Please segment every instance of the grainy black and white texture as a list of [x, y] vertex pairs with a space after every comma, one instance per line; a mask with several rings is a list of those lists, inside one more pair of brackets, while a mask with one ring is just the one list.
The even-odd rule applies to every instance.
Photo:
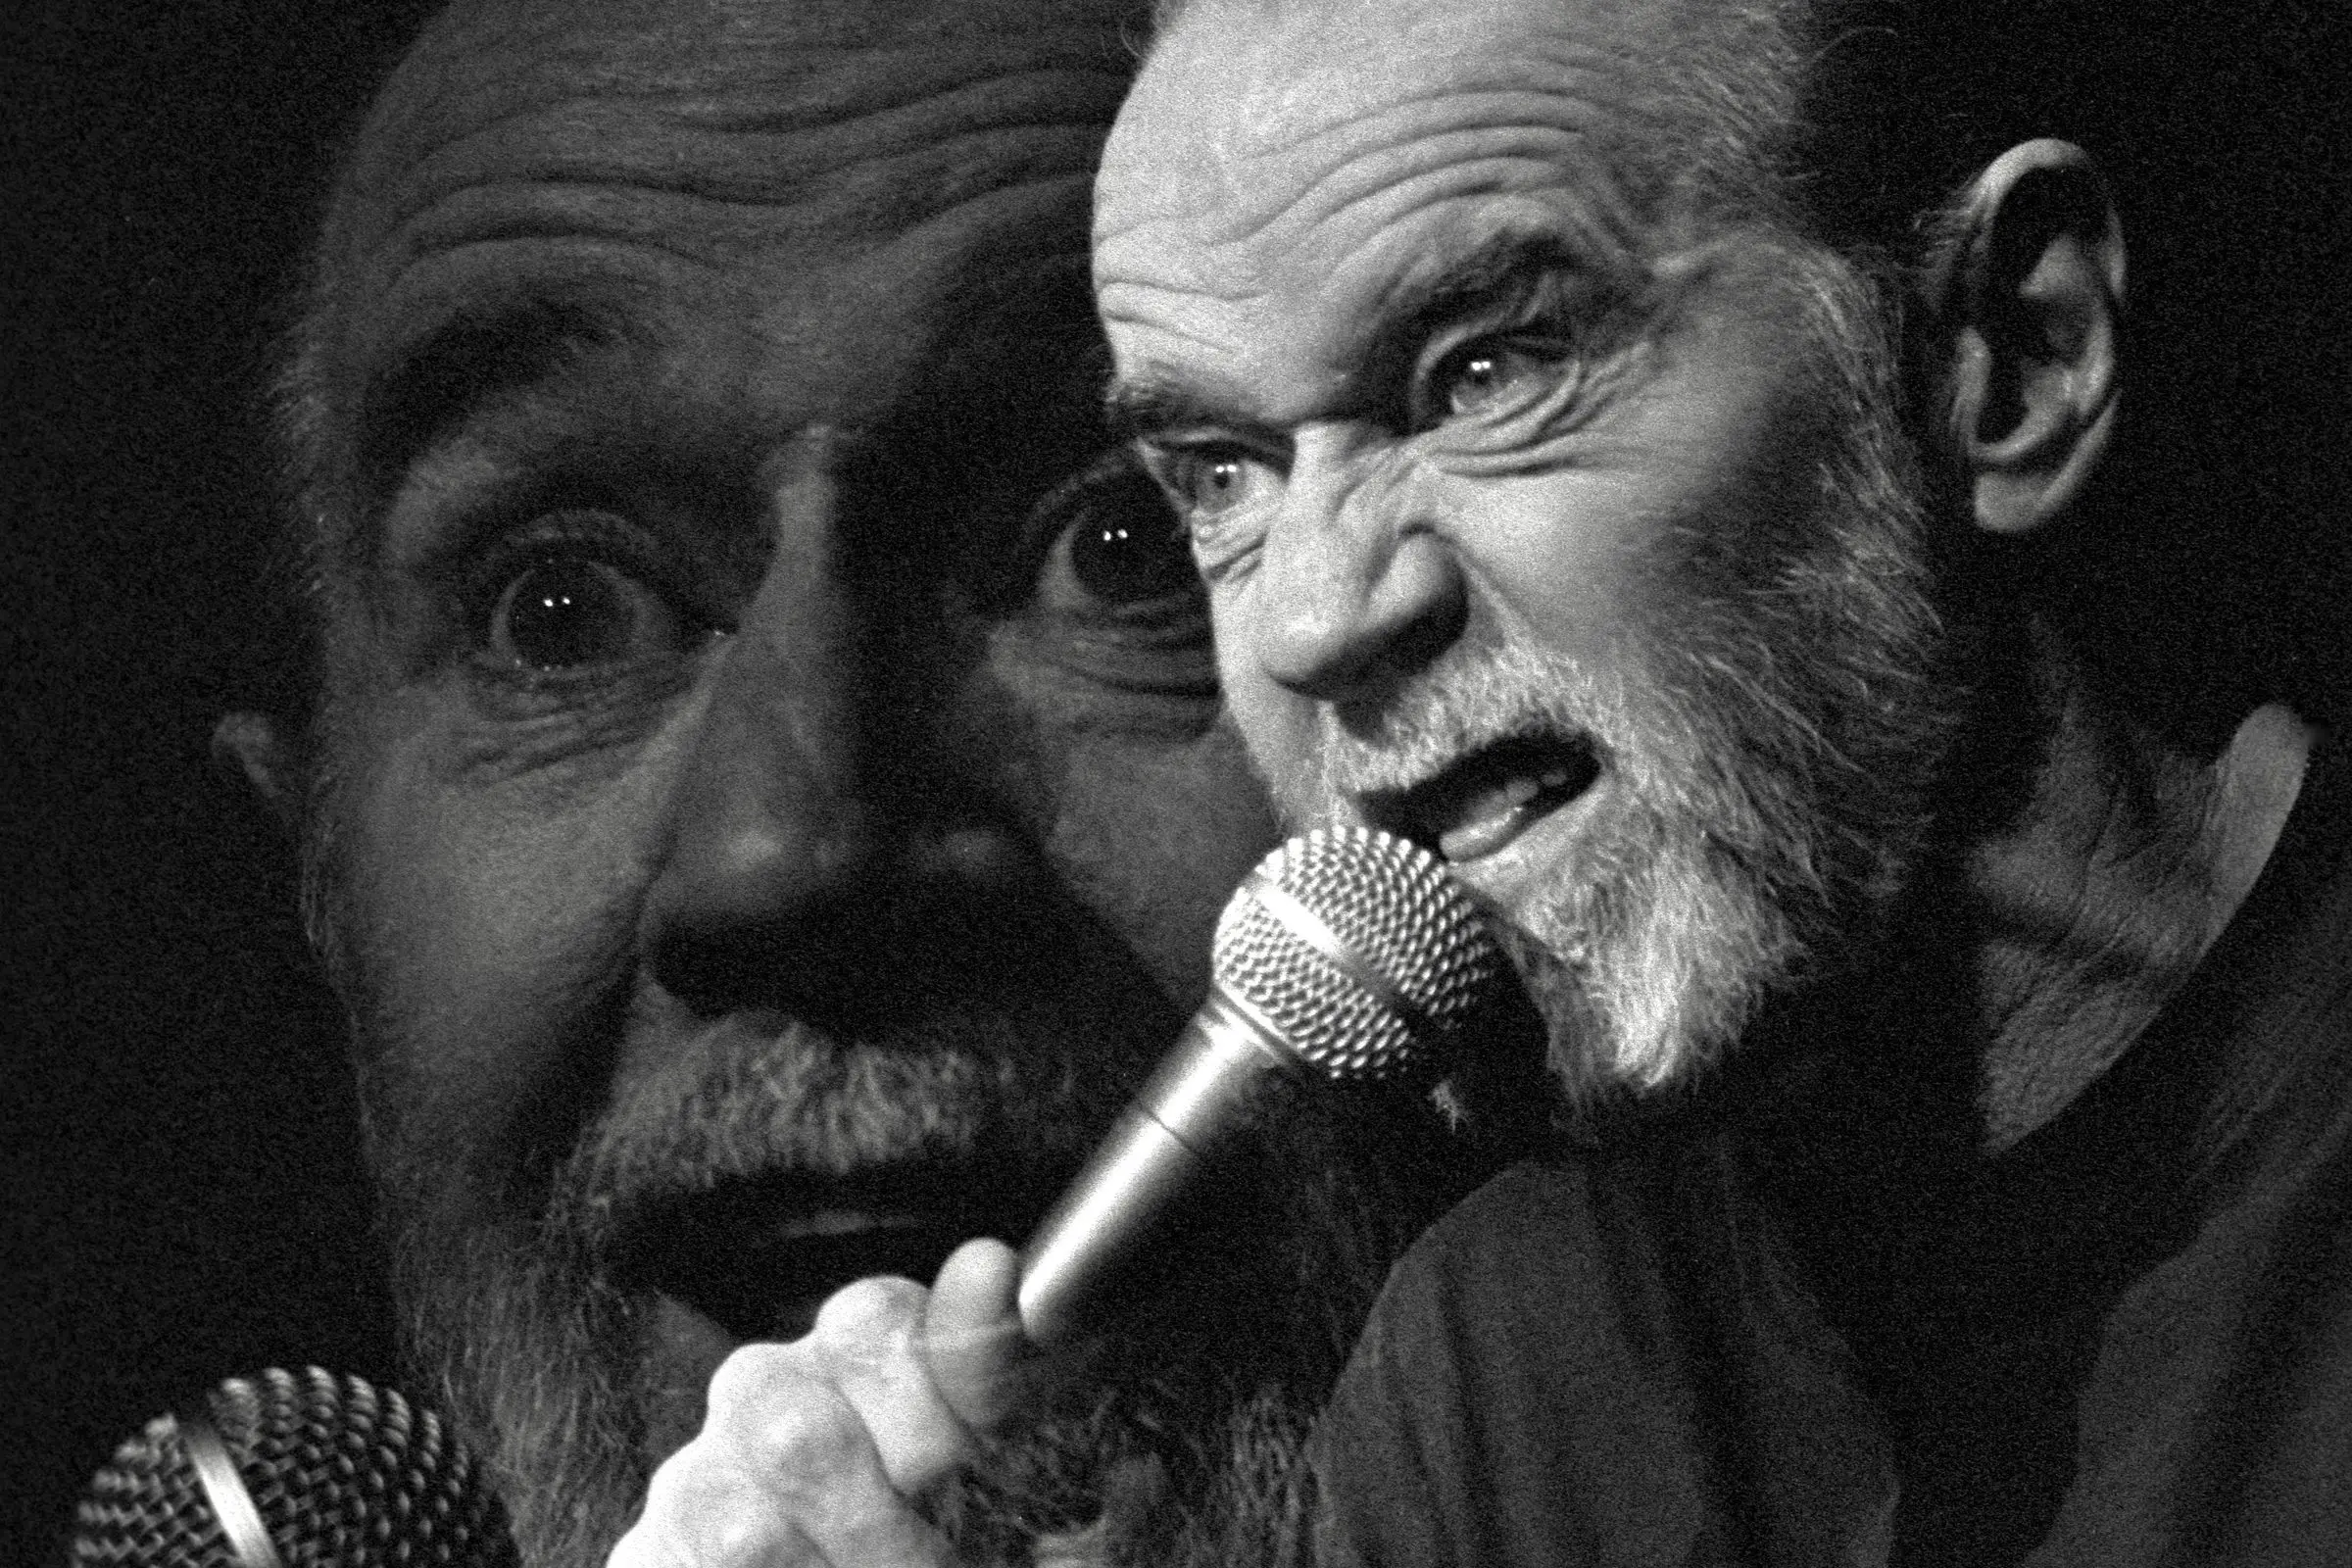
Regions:
[[503, 1507], [471, 1454], [449, 1434], [438, 1412], [355, 1377], [312, 1367], [296, 1372], [275, 1368], [224, 1381], [184, 1413], [159, 1416], [120, 1446], [76, 1506], [73, 1568], [237, 1568], [247, 1560], [200, 1470], [192, 1446], [207, 1440], [234, 1471], [242, 1496], [282, 1568], [515, 1568], [515, 1552]]
[[[4, 1083], [0, 1091], [0, 1561], [61, 1561], [76, 1494], [120, 1440], [172, 1403], [248, 1367], [315, 1361], [396, 1383], [335, 1022], [298, 946], [291, 858], [267, 819], [205, 755], [220, 711], [268, 701], [272, 509], [257, 407], [330, 143], [424, 7], [306, 0], [130, 0], [97, 6], [36, 0], [0, 21], [6, 222], [0, 222], [0, 612], [8, 734], [0, 749]], [[2112, 664], [2161, 716], [2221, 724], [2252, 694], [2277, 692], [2340, 717], [2347, 665], [2341, 598], [2352, 497], [2345, 433], [2352, 152], [2334, 0], [2255, 0], [2229, 8], [2030, 2], [1999, 7], [2003, 28], [2051, 40], [2016, 86], [2037, 127], [2084, 142], [2115, 179], [2132, 251], [2132, 365], [2119, 467], [2137, 479], [2079, 541], [2081, 599]]]

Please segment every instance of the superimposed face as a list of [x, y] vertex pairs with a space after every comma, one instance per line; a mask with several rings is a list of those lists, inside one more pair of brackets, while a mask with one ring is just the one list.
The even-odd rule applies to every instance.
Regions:
[[736, 1342], [796, 1334], [830, 1290], [864, 1273], [929, 1274], [950, 1245], [975, 1233], [1020, 1238], [1199, 997], [1213, 914], [1271, 836], [1264, 807], [1220, 713], [1202, 598], [1164, 502], [1101, 421], [1102, 354], [1086, 291], [1086, 192], [1126, 57], [1074, 7], [956, 4], [875, 20], [858, 6], [608, 4], [536, 12], [486, 4], [445, 18], [399, 70], [362, 139], [326, 232], [325, 293], [295, 400], [323, 537], [327, 677], [311, 841], [321, 937], [357, 1019], [364, 1099], [414, 1333], [503, 1467], [533, 1550], [568, 1562], [602, 1550], [651, 1464], [693, 1432], [709, 1373]]
[[1576, 1085], [1677, 1083], [1739, 1033], [1768, 995], [1869, 915], [1897, 874], [1947, 722], [1932, 683], [1936, 639], [1918, 538], [1921, 510], [1871, 290], [1853, 269], [1800, 237], [1775, 198], [1768, 158], [1740, 144], [1786, 96], [1761, 41], [1722, 29], [1703, 8], [1516, 1], [1272, 6], [1198, 0], [1160, 42], [1113, 133], [1098, 187], [1095, 281], [1118, 374], [1112, 400], [1185, 521], [1211, 597], [1222, 676], [1238, 723], [1290, 816], [1370, 820], [1432, 846], [1518, 934], [1553, 1033], [1554, 1065]]

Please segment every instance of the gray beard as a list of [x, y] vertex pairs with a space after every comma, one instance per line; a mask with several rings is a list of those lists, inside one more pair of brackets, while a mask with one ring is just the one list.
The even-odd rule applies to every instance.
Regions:
[[[1303, 1439], [1389, 1263], [1417, 1228], [1473, 1179], [1471, 1159], [1448, 1144], [1398, 1137], [1393, 1125], [1368, 1116], [1359, 1122], [1315, 1117], [1277, 1156], [1286, 1200], [1274, 1219], [1297, 1244], [1290, 1277], [1253, 1282], [1275, 1303], [1241, 1332], [1212, 1326], [1188, 1337], [1152, 1323], [1114, 1342], [1088, 1385], [997, 1436], [980, 1462], [914, 1500], [970, 1563], [1028, 1562], [1038, 1541], [1059, 1541], [1075, 1561], [1208, 1564], [1236, 1560], [1246, 1540], [1278, 1556], [1300, 1512], [1295, 1502]], [[599, 1563], [634, 1517], [650, 1474], [641, 1349], [655, 1312], [650, 1298], [608, 1280], [597, 1222], [614, 1170], [649, 1168], [692, 1109], [702, 1150], [742, 1136], [764, 1111], [738, 1099], [683, 1094], [676, 1126], [588, 1139], [556, 1175], [545, 1216], [534, 1226], [468, 1231], [454, 1246], [421, 1221], [394, 1226], [392, 1255], [411, 1357], [497, 1478], [526, 1565], [542, 1568]]]
[[[1359, 775], [1383, 776], [1501, 734], [1552, 726], [1594, 736], [1628, 788], [1625, 808], [1594, 831], [1588, 875], [1536, 903], [1507, 936], [1547, 1024], [1549, 1065], [1574, 1098], [1685, 1081], [1737, 1039], [1771, 991], [1837, 961], [1889, 901], [1924, 831], [1926, 795], [1955, 723], [1922, 537], [1921, 488], [1894, 413], [1886, 351], [1867, 286], [1841, 264], [1825, 262], [1805, 280], [1823, 332], [1822, 416], [1844, 433], [1817, 467], [1818, 506], [1753, 537], [1677, 540], [1690, 618], [1612, 679], [1526, 650], [1471, 651], [1437, 671], [1370, 741], [1334, 732], [1318, 778], [1277, 781], [1295, 814], [1323, 818]], [[1096, 1560], [1178, 1564], [1298, 1560], [1306, 1527], [1300, 1445], [1387, 1263], [1452, 1189], [1421, 1172], [1325, 1151], [1284, 1220], [1301, 1254], [1250, 1367], [1227, 1370], [1213, 1343], [1113, 1363], [1085, 1406], [1058, 1408], [1006, 1435], [985, 1463], [918, 1501], [974, 1561], [1023, 1560], [1039, 1536], [1063, 1536]], [[538, 1217], [450, 1237], [394, 1200], [389, 1241], [411, 1357], [497, 1479], [530, 1568], [599, 1564], [636, 1513], [649, 1473], [636, 1366], [649, 1303], [608, 1280], [583, 1197], [584, 1163], [611, 1154], [574, 1154]], [[366, 1019], [358, 927], [336, 907], [334, 774], [315, 774], [305, 896], [314, 942]], [[388, 1192], [430, 1195], [439, 1173], [379, 1171]], [[656, 1168], [674, 1153], [655, 1141], [628, 1152]], [[1161, 1472], [1156, 1498], [1134, 1485], [1140, 1462]], [[1493, 1123], [1519, 1119], [1473, 1098], [1465, 1106]], [[398, 1020], [378, 1014], [372, 1033], [396, 1037]]]
[[408, 1231], [393, 1238], [394, 1294], [402, 1308], [410, 1364], [430, 1378], [440, 1400], [491, 1474], [507, 1508], [525, 1568], [568, 1568], [600, 1564], [631, 1521], [648, 1477], [636, 1441], [637, 1421], [622, 1369], [638, 1334], [641, 1306], [601, 1280], [574, 1250], [548, 1248], [545, 1238], [473, 1232], [454, 1259]]
[[1871, 285], [1841, 259], [1790, 251], [1792, 296], [1813, 326], [1818, 446], [1807, 506], [1667, 538], [1654, 564], [1680, 611], [1676, 621], [1604, 671], [1544, 649], [1516, 646], [1457, 648], [1366, 730], [1324, 710], [1317, 764], [1309, 776], [1275, 781], [1289, 816], [1313, 822], [1347, 816], [1352, 791], [1409, 783], [1471, 749], [1505, 737], [1548, 734], [1592, 743], [1611, 787], [1583, 833], [1579, 869], [1498, 922], [1547, 1029], [1549, 1066], [1575, 1105], [1617, 1093], [1648, 1094], [1691, 1082], [1748, 1030], [1769, 998], [1850, 963], [1879, 931], [1926, 838], [1930, 800], [1964, 706], [1930, 587], [1924, 486], [1896, 410], [1892, 356]]

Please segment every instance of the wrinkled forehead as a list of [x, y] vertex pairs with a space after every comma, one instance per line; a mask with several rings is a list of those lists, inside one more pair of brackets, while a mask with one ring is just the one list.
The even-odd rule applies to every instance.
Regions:
[[[695, 204], [704, 220], [679, 227], [657, 201], [611, 217], [620, 238], [654, 238], [722, 257], [728, 248], [802, 243], [848, 247], [908, 228], [991, 186], [1056, 171], [1086, 173], [1133, 63], [1115, 44], [1120, 5], [1085, 0], [461, 0], [429, 26], [381, 90], [338, 187], [321, 256], [330, 275], [360, 286], [402, 266], [404, 245], [430, 242], [434, 210], [495, 201], [517, 233], [528, 233], [534, 200], [575, 221], [580, 190], [603, 187], [667, 194]], [[734, 203], [744, 221], [733, 230], [709, 217]]]
[[1708, 74], [1708, 58], [1741, 47], [1740, 22], [1791, 9], [1764, 0], [1742, 9], [1709, 0], [1189, 0], [1159, 37], [1107, 146], [1098, 198], [1101, 220], [1115, 227], [1223, 210], [1244, 223], [1276, 221], [1286, 181], [1346, 179], [1380, 151], [1411, 145], [1432, 165], [1478, 156], [1478, 140], [1529, 122], [1566, 129], [1601, 153], [1639, 158], [1644, 141], [1657, 143], [1656, 157], [1688, 139], [1691, 82]]

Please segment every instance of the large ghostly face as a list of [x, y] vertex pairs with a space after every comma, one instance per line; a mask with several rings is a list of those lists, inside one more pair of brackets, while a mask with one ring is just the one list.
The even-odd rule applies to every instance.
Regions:
[[1021, 1236], [1199, 994], [1213, 912], [1270, 837], [1261, 799], [1220, 715], [1202, 598], [1162, 501], [1101, 424], [1102, 357], [1085, 291], [1087, 185], [1126, 63], [1090, 17], [1043, 5], [938, 5], [877, 21], [861, 7], [612, 4], [462, 7], [429, 32], [382, 96], [334, 207], [296, 409], [319, 511], [327, 666], [311, 827], [319, 932], [357, 1021], [365, 1105], [414, 1336], [503, 1467], [533, 1552], [577, 1561], [610, 1541], [649, 1467], [694, 1430], [709, 1373], [736, 1342], [797, 1333], [824, 1294], [862, 1273], [918, 1275], [968, 1234]]

